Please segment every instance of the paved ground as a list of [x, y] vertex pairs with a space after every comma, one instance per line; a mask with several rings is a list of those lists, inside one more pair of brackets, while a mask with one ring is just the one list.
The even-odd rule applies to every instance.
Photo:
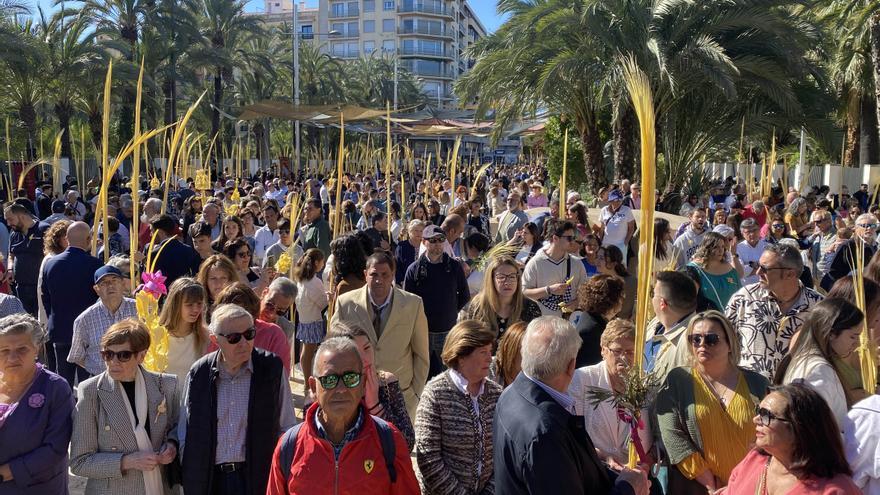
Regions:
[[[303, 378], [301, 373], [297, 369], [294, 374], [294, 378], [290, 381], [294, 399], [294, 404], [296, 408], [297, 417], [301, 419], [303, 400]], [[70, 495], [83, 495], [85, 489], [86, 479], [81, 477], [70, 474], [69, 479], [69, 485]]]

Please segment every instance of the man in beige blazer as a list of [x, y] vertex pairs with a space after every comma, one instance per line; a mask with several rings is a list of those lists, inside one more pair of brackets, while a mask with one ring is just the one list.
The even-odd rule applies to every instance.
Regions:
[[394, 374], [398, 378], [400, 387], [403, 392], [409, 415], [414, 420], [419, 397], [426, 383], [429, 364], [428, 339], [428, 327], [421, 297], [394, 287], [395, 273], [395, 259], [385, 252], [378, 252], [367, 258], [366, 283], [364, 287], [338, 296], [331, 321], [331, 332], [334, 325], [340, 323], [361, 328], [367, 332], [375, 345], [377, 368]]

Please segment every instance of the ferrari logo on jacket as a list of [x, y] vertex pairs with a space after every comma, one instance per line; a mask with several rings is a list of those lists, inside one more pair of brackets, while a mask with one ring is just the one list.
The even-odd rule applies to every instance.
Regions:
[[366, 473], [369, 474], [371, 473], [373, 469], [375, 464], [373, 460], [372, 459], [368, 459], [364, 461], [364, 468]]

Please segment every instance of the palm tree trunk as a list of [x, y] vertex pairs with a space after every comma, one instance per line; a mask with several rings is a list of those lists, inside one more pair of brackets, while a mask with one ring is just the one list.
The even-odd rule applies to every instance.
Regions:
[[628, 102], [624, 102], [619, 110], [618, 118], [615, 121], [613, 126], [614, 166], [616, 180], [627, 179], [631, 181], [635, 180], [634, 170], [635, 156], [635, 150], [634, 131], [636, 119], [634, 111]]
[[99, 149], [103, 139], [102, 116], [100, 111], [97, 111], [88, 113], [88, 123], [93, 145], [92, 150]]
[[71, 158], [73, 157], [70, 133], [70, 118], [72, 110], [71, 106], [69, 102], [59, 102], [61, 101], [55, 103], [54, 110], [59, 122], [59, 126], [62, 133], [61, 146], [61, 157]]
[[594, 118], [589, 122], [576, 122], [582, 143], [588, 191], [594, 196], [598, 195], [599, 190], [607, 184], [607, 178], [605, 172], [605, 165], [602, 150], [602, 144], [600, 138], [598, 125]]
[[36, 112], [34, 104], [32, 102], [28, 102], [21, 105], [18, 110], [18, 116], [25, 128], [27, 138], [26, 149], [26, 159], [33, 162], [36, 158], [36, 138], [37, 134], [36, 117]]
[[870, 19], [871, 45], [871, 56], [873, 68], [874, 82], [875, 112], [878, 117], [877, 119], [880, 123], [880, 12], [875, 12]]
[[174, 75], [163, 84], [163, 95], [165, 103], [164, 116], [165, 124], [169, 125], [177, 121], [176, 94], [176, 80]]
[[859, 149], [859, 165], [880, 163], [880, 131], [878, 131], [877, 112], [874, 111], [872, 99], [869, 95], [863, 95], [860, 99], [861, 106], [859, 132], [860, 130]]
[[211, 121], [211, 137], [212, 139], [220, 132], [220, 117], [219, 110], [223, 95], [223, 89], [222, 78], [223, 71], [221, 67], [217, 67], [215, 72], [213, 84], [214, 84], [213, 105]]

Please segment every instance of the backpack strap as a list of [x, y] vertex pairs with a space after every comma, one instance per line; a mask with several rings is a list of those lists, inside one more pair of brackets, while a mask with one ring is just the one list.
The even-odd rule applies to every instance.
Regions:
[[397, 476], [395, 465], [396, 451], [396, 447], [391, 426], [384, 420], [375, 416], [371, 416], [377, 429], [381, 447], [383, 452], [383, 456], [390, 479], [392, 484], [396, 482]]
[[289, 479], [292, 461], [295, 455], [298, 434], [304, 423], [299, 423], [291, 428], [283, 435], [281, 449], [279, 455], [279, 466], [281, 470], [286, 484]]

